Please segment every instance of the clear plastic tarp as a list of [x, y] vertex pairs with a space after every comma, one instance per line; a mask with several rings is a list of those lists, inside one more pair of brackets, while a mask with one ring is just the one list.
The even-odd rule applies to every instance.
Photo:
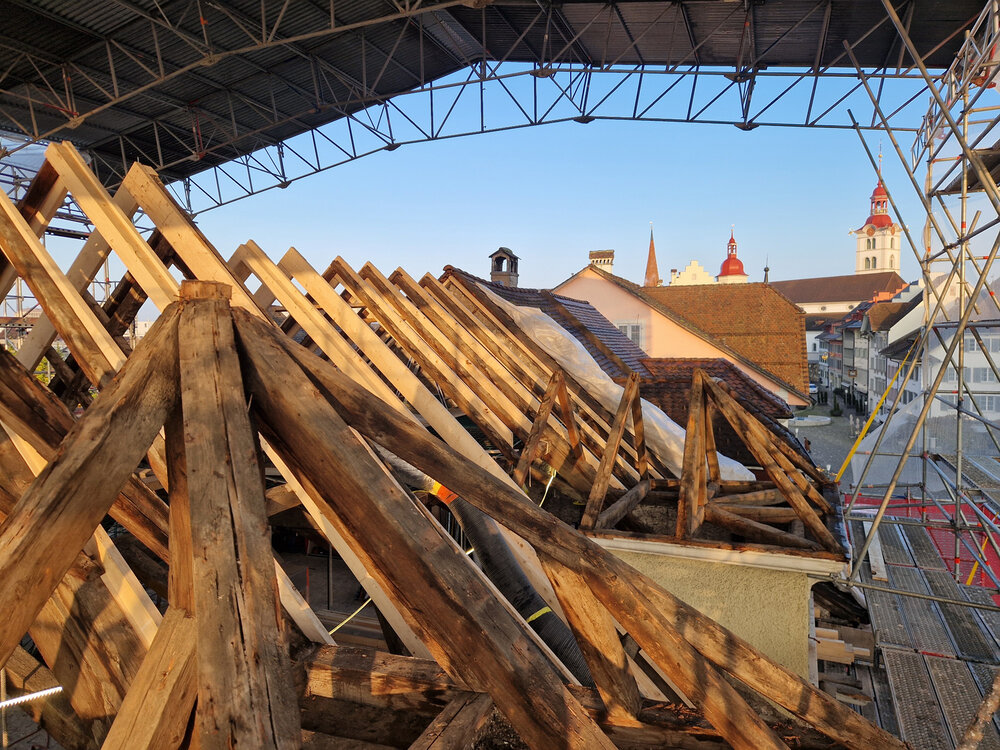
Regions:
[[[482, 287], [496, 304], [502, 307], [532, 339], [557, 360], [564, 370], [582, 385], [607, 409], [613, 413], [618, 409], [624, 390], [605, 373], [580, 342], [543, 312], [535, 308], [516, 306], [499, 297], [487, 288]], [[650, 447], [671, 471], [680, 476], [683, 460], [685, 430], [674, 422], [660, 409], [646, 400], [642, 400], [642, 407], [645, 438]], [[738, 462], [719, 454], [721, 477], [726, 480], [753, 480], [755, 476]]]
[[[963, 381], [961, 409], [957, 408], [959, 385], [959, 353], [957, 344], [950, 363], [944, 362], [948, 347], [954, 338], [956, 323], [963, 301], [959, 299], [957, 283], [954, 279], [944, 298], [944, 315], [937, 318], [937, 336], [933, 332], [926, 351], [919, 361], [919, 376], [904, 390], [906, 403], [889, 420], [864, 438], [851, 462], [850, 474], [844, 477], [853, 489], [860, 480], [860, 493], [881, 497], [896, 471], [925, 403], [925, 396], [944, 365], [944, 375], [931, 403], [925, 422], [908, 454], [893, 495], [919, 495], [919, 487], [926, 482], [926, 491], [934, 497], [946, 498], [947, 490], [936, 470], [923, 466], [922, 456], [941, 457], [946, 464], [954, 464], [960, 445], [962, 455], [974, 459], [980, 457], [992, 460], [1000, 453], [996, 441], [1000, 441], [1000, 382], [997, 377], [1000, 367], [1000, 309], [986, 288], [979, 297], [964, 335], [962, 368]], [[935, 277], [936, 288], [943, 290], [945, 275]], [[970, 269], [968, 287], [970, 291], [978, 277]], [[887, 411], [896, 393], [894, 388], [886, 399]], [[994, 287], [998, 276], [991, 272], [989, 287]], [[865, 465], [870, 463], [862, 478]]]

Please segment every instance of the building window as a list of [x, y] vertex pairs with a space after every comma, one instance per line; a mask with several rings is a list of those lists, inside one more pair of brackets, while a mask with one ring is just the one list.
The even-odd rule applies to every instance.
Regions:
[[876, 257], [872, 257], [871, 261], [871, 265], [872, 269], [876, 269], [877, 267], [877, 259]]
[[866, 257], [865, 260], [865, 268], [866, 270], [870, 270], [871, 266], [871, 259]]
[[621, 332], [640, 348], [644, 348], [643, 325], [640, 323], [618, 323], [616, 325]]
[[889, 268], [892, 269], [894, 268], [894, 256], [890, 255], [889, 258]]
[[814, 342], [812, 344], [812, 351], [817, 351], [817, 344], [818, 343]]

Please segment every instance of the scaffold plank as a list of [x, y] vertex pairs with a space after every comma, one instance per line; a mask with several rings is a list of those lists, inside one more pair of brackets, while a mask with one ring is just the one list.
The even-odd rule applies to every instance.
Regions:
[[[968, 667], [964, 662], [945, 658], [926, 656], [925, 661], [952, 736], [956, 744], [960, 741], [966, 729], [973, 718], [982, 699], [979, 689]], [[993, 725], [988, 725], [979, 746], [980, 750], [1000, 750], [1000, 737]]]
[[[991, 636], [995, 645], [1000, 649], [1000, 612], [976, 609], [976, 615], [983, 624], [985, 629]], [[974, 603], [996, 606], [994, 598], [987, 590], [974, 586], [960, 586], [965, 598]]]
[[[955, 605], [939, 603], [938, 606], [959, 653], [964, 658], [989, 661], [995, 660], [1000, 652], [987, 634], [983, 632], [983, 627], [971, 608]], [[962, 593], [959, 585], [948, 572], [937, 570], [926, 570], [922, 573], [932, 593], [937, 596], [949, 599], [962, 600]]]
[[[893, 645], [905, 648], [914, 648], [913, 641], [908, 631], [903, 623], [903, 619], [899, 609], [899, 599], [896, 595], [881, 591], [868, 589], [865, 594], [875, 631], [877, 645]], [[861, 567], [861, 575], [862, 581], [869, 584], [873, 583], [869, 566], [865, 561]]]
[[[912, 636], [915, 648], [920, 651], [949, 656], [956, 656], [956, 651], [935, 602], [906, 596], [900, 596], [900, 607], [905, 624]], [[889, 566], [890, 585], [898, 590], [921, 594], [930, 594], [929, 589], [918, 568], [901, 566]]]
[[900, 527], [917, 566], [924, 569], [933, 569], [946, 570], [944, 561], [925, 528], [917, 526], [907, 526]]
[[899, 525], [891, 523], [881, 523], [878, 529], [882, 547], [883, 556], [887, 564], [896, 565], [914, 565], [914, 561], [901, 536]]
[[884, 649], [883, 654], [887, 668], [888, 678], [900, 725], [901, 737], [913, 747], [925, 750], [950, 750], [953, 746], [923, 658], [920, 654], [892, 649]]

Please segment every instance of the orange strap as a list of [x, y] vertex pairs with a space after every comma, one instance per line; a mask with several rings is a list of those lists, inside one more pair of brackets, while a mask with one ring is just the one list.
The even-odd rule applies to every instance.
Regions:
[[439, 483], [435, 481], [432, 486], [430, 493], [438, 498], [447, 505], [459, 497], [459, 496]]

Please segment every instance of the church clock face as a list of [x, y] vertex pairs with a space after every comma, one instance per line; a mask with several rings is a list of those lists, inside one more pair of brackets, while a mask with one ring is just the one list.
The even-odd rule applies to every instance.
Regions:
[[869, 226], [866, 231], [867, 235], [870, 237], [874, 235], [875, 231], [873, 227]]

